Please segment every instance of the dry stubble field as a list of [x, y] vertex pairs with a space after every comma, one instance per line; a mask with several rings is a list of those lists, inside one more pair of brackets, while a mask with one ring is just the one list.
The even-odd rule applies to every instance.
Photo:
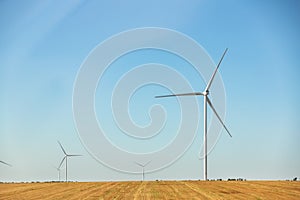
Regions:
[[64, 199], [68, 200], [75, 199], [93, 199], [97, 200], [104, 199], [159, 199], [240, 199], [273, 199], [300, 199], [300, 182], [280, 181], [194, 181], [160, 181], [132, 182], [94, 182], [50, 183], [28, 183], [0, 184], [0, 199], [11, 200], [28, 199], [32, 200], [37, 199], [49, 199], [53, 200], [58, 199]]

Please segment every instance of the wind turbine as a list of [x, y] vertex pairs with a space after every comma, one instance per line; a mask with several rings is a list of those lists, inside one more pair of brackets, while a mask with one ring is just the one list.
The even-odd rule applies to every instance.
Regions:
[[3, 161], [0, 161], [0, 163], [4, 164], [8, 166], [12, 167], [12, 165]]
[[151, 161], [151, 160], [146, 163], [144, 165], [137, 162], [134, 163], [142, 167], [142, 181], [144, 181], [144, 169]]
[[56, 169], [58, 173], [58, 180], [60, 183], [60, 179], [61, 177], [60, 178], [61, 171], [62, 169], [58, 167], [52, 165], [52, 167]]
[[58, 172], [58, 180], [60, 183], [60, 173], [61, 169], [56, 167], [55, 168]]
[[65, 159], [66, 163], [66, 175], [65, 173], [66, 179], [66, 183], [68, 181], [67, 176], [67, 167], [68, 167], [67, 163], [68, 157], [82, 156], [83, 155], [68, 154], [66, 152], [63, 147], [59, 141], [57, 141], [61, 148], [65, 156], [63, 158], [58, 168], [60, 169], [60, 168], [63, 163]]
[[176, 96], [198, 96], [200, 95], [204, 97], [204, 180], [207, 180], [207, 103], [217, 117], [220, 122], [223, 126], [231, 138], [232, 136], [220, 117], [217, 112], [208, 96], [209, 94], [209, 90], [211, 86], [218, 69], [228, 49], [229, 48], [226, 48], [216, 68], [213, 73], [211, 78], [206, 86], [205, 90], [202, 92], [185, 93], [181, 94], [173, 94], [169, 95], [157, 96], [155, 98], [173, 97]]

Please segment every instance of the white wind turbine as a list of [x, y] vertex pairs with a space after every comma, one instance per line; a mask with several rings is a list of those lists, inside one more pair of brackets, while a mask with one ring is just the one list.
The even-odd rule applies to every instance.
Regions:
[[52, 167], [56, 169], [58, 173], [58, 180], [60, 183], [61, 175], [61, 170], [63, 169], [52, 165]]
[[226, 48], [214, 72], [205, 89], [203, 92], [184, 93], [182, 94], [173, 94], [169, 95], [157, 96], [155, 98], [171, 97], [178, 96], [196, 96], [200, 95], [204, 97], [204, 180], [207, 180], [207, 103], [211, 108], [214, 113], [217, 117], [220, 122], [223, 126], [231, 138], [232, 136], [220, 117], [217, 112], [208, 96], [209, 94], [209, 90], [211, 86], [218, 69], [228, 49], [229, 48]]
[[56, 167], [54, 168], [57, 170], [58, 174], [58, 180], [60, 183], [60, 173], [61, 169]]
[[144, 169], [151, 161], [151, 160], [146, 163], [144, 164], [141, 164], [137, 162], [134, 163], [140, 166], [141, 168], [142, 166], [142, 181], [144, 181]]
[[60, 168], [63, 163], [65, 159], [66, 163], [66, 172], [65, 177], [66, 175], [65, 179], [66, 177], [66, 183], [68, 181], [67, 176], [67, 168], [68, 170], [67, 166], [68, 167], [67, 163], [68, 157], [82, 156], [83, 155], [68, 154], [66, 152], [63, 147], [59, 141], [57, 141], [61, 148], [65, 156], [63, 158], [58, 168], [60, 169]]

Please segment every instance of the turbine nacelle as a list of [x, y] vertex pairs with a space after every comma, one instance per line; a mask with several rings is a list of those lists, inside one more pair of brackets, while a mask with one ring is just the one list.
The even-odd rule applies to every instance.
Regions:
[[208, 96], [209, 95], [209, 91], [208, 90], [203, 92], [202, 93], [203, 96]]

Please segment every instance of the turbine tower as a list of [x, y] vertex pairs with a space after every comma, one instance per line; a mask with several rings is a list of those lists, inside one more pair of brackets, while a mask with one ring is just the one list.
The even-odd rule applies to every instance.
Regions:
[[141, 167], [142, 167], [142, 181], [144, 181], [144, 169], [151, 161], [152, 160], [149, 161], [145, 164], [141, 164], [137, 162], [134, 163], [138, 165]]
[[58, 180], [60, 183], [61, 176], [60, 178], [61, 172], [62, 169], [58, 167], [54, 166], [51, 166], [56, 169], [58, 173]]
[[204, 180], [207, 180], [207, 103], [217, 117], [220, 122], [223, 126], [231, 138], [232, 136], [220, 117], [217, 112], [208, 96], [209, 96], [209, 90], [211, 86], [218, 69], [228, 49], [229, 48], [226, 48], [216, 68], [213, 73], [211, 78], [207, 84], [205, 90], [202, 92], [185, 93], [181, 94], [173, 94], [169, 95], [157, 96], [155, 98], [173, 97], [176, 96], [198, 96], [200, 95], [204, 97]]
[[65, 150], [59, 141], [57, 141], [61, 148], [64, 154], [65, 155], [60, 163], [59, 168], [58, 166], [59, 170], [64, 161], [66, 161], [66, 169], [65, 174], [66, 178], [66, 182], [68, 181], [67, 176], [67, 168], [68, 170], [67, 166], [68, 167], [67, 163], [68, 157], [82, 156], [83, 155], [68, 154], [67, 154]]
[[3, 161], [0, 161], [0, 163], [4, 164], [8, 166], [12, 167], [12, 165]]
[[60, 170], [62, 169], [58, 168], [55, 167], [58, 172], [58, 180], [60, 183]]

